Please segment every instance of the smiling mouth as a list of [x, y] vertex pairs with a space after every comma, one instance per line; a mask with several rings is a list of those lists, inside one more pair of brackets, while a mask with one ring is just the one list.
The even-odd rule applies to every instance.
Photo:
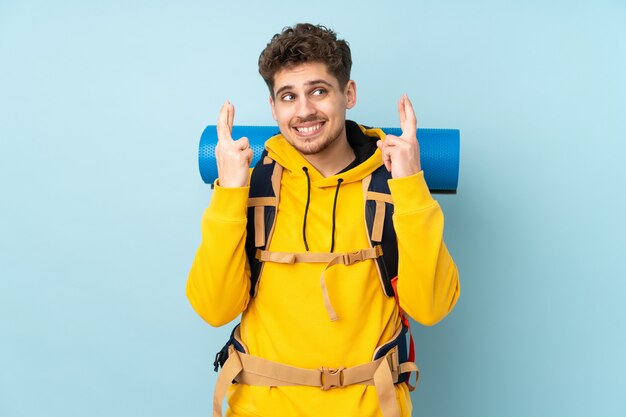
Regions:
[[308, 136], [316, 134], [322, 127], [324, 124], [324, 122], [320, 122], [315, 124], [304, 126], [294, 126], [294, 130], [295, 130], [301, 135]]

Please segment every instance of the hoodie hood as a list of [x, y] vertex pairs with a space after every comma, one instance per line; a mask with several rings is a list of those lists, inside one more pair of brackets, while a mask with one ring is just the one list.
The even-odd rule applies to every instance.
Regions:
[[344, 184], [362, 180], [382, 165], [381, 151], [374, 145], [378, 139], [384, 140], [386, 134], [379, 128], [368, 128], [347, 119], [346, 124], [346, 132], [349, 143], [356, 155], [356, 160], [340, 172], [329, 177], [324, 177], [291, 145], [287, 142], [280, 133], [272, 137], [265, 144], [269, 156], [294, 176], [305, 176], [304, 167], [308, 173], [312, 185], [319, 188], [326, 187], [336, 187], [340, 178]]

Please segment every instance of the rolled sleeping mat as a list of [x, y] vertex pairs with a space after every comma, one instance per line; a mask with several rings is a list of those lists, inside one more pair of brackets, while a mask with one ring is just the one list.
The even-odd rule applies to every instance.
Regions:
[[[424, 172], [425, 179], [432, 193], [455, 194], [458, 184], [460, 149], [460, 131], [456, 129], [429, 129], [419, 128], [417, 133], [420, 149], [421, 166]], [[199, 151], [199, 167], [201, 176], [204, 182], [212, 185], [218, 176], [215, 155], [215, 149], [218, 139], [215, 125], [210, 125], [205, 128], [200, 140]], [[256, 164], [264, 149], [265, 141], [279, 132], [276, 126], [236, 126], [232, 130], [233, 138], [247, 137], [254, 154], [252, 166]], [[402, 132], [400, 128], [380, 128], [387, 134], [400, 136]]]

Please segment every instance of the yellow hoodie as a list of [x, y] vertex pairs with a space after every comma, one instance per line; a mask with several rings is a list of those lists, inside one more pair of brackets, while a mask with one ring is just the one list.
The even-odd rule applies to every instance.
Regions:
[[[323, 302], [320, 277], [327, 265], [316, 263], [285, 264], [266, 262], [255, 297], [250, 297], [250, 270], [245, 251], [248, 187], [224, 188], [216, 185], [211, 201], [202, 219], [202, 238], [188, 278], [187, 295], [195, 311], [212, 326], [222, 326], [242, 313], [241, 336], [251, 355], [297, 367], [317, 369], [323, 366], [334, 368], [354, 366], [372, 361], [373, 350], [391, 338], [401, 324], [395, 299], [384, 295], [374, 260], [358, 262], [349, 266], [339, 265], [327, 269], [325, 274], [328, 293], [339, 319], [331, 322]], [[329, 252], [331, 245], [332, 211], [338, 179], [343, 179], [339, 189], [336, 213], [335, 252], [351, 252], [370, 247], [364, 217], [364, 197], [361, 181], [383, 164], [379, 150], [361, 164], [347, 171], [325, 178], [278, 134], [265, 142], [269, 156], [284, 167], [275, 227], [269, 250], [281, 252], [306, 252], [302, 235], [303, 220], [307, 198], [307, 179], [302, 168], [307, 167], [310, 178], [310, 201], [306, 224], [306, 236], [310, 252]], [[410, 177], [388, 180], [394, 206], [393, 222], [399, 244], [398, 287], [400, 306], [415, 320], [426, 325], [436, 324], [452, 309], [459, 295], [458, 271], [443, 241], [443, 215], [438, 203], [432, 198], [421, 172]], [[227, 415], [240, 417], [257, 416], [312, 416], [317, 417], [380, 416], [378, 398], [374, 386], [356, 385], [325, 391], [315, 387], [266, 387], [235, 384], [229, 388]], [[406, 384], [396, 384], [396, 393], [402, 416], [411, 416], [411, 404]], [[360, 128], [366, 136], [385, 138], [381, 130]]]

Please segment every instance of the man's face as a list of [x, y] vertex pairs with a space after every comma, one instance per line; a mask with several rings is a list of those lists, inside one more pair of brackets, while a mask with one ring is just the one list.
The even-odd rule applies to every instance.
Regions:
[[277, 72], [274, 77], [274, 98], [270, 97], [270, 103], [273, 115], [284, 138], [297, 150], [303, 155], [310, 155], [321, 154], [325, 151], [332, 155], [333, 146], [346, 139], [345, 126], [345, 118], [346, 110], [353, 107], [356, 102], [356, 87], [354, 81], [348, 81], [345, 88], [341, 88], [336, 77], [328, 72], [325, 64], [316, 62], [301, 64], [291, 68], [286, 68]]

